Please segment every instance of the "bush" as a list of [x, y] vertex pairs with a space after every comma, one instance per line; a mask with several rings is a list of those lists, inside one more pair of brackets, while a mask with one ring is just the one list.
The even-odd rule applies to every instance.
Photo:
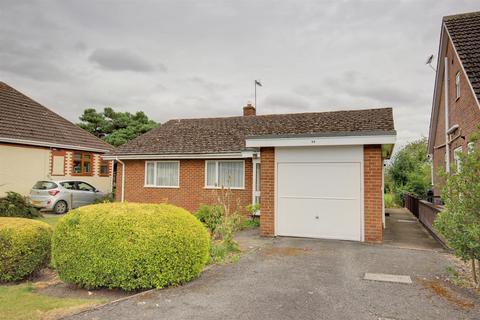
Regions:
[[7, 196], [0, 199], [0, 217], [15, 217], [32, 218], [41, 216], [41, 215], [38, 209], [30, 205], [23, 196], [17, 193], [13, 192], [7, 192]]
[[221, 205], [201, 205], [200, 207], [194, 215], [199, 220], [204, 224], [211, 233], [214, 233], [222, 222], [224, 214]]
[[39, 221], [20, 218], [0, 218], [0, 281], [15, 281], [23, 279], [48, 264], [50, 256], [52, 228], [47, 224]]
[[184, 282], [196, 277], [201, 272], [209, 257], [209, 235], [206, 229], [192, 214], [181, 208], [165, 204], [105, 203], [83, 207], [73, 210], [61, 219], [55, 228], [52, 245], [52, 260], [62, 280], [88, 288], [106, 287], [130, 290], [148, 288], [159, 288]]

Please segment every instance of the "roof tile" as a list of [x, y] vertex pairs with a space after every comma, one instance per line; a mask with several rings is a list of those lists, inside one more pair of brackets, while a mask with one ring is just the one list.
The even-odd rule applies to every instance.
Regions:
[[478, 100], [480, 100], [480, 11], [474, 12], [443, 17], [443, 20], [455, 46], [457, 52], [460, 58]]
[[393, 114], [391, 108], [376, 109], [307, 113], [278, 114], [238, 117], [188, 119], [171, 120], [135, 139], [117, 148], [111, 155], [146, 154], [180, 154], [203, 153], [238, 152], [245, 150], [245, 138], [251, 136], [288, 135], [286, 136], [327, 135], [394, 134]]
[[6, 84], [0, 81], [0, 138], [6, 138], [24, 140], [29, 140], [37, 142], [61, 144], [75, 146], [81, 148], [93, 148], [108, 151], [114, 148], [105, 142], [79, 127]]

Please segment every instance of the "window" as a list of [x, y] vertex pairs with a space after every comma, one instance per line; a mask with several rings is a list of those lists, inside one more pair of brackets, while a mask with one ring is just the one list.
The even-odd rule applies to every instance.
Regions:
[[244, 160], [221, 160], [219, 161], [206, 161], [205, 187], [210, 188], [218, 188], [223, 187], [237, 189], [244, 189]]
[[50, 181], [39, 181], [35, 183], [35, 184], [32, 188], [32, 189], [43, 190], [48, 190], [53, 189], [58, 187], [59, 186], [55, 183]]
[[475, 142], [469, 142], [467, 145], [467, 150], [468, 154], [472, 154], [475, 150]]
[[75, 183], [72, 181], [68, 181], [60, 183], [61, 186], [66, 189], [71, 190], [75, 190]]
[[72, 165], [73, 171], [72, 175], [92, 175], [92, 154], [88, 153], [75, 152], [73, 155], [73, 167]]
[[455, 83], [456, 95], [456, 99], [459, 99], [460, 97], [460, 72], [457, 72], [456, 76], [455, 77]]
[[454, 160], [456, 171], [456, 172], [460, 172], [461, 170], [461, 162], [460, 155], [461, 155], [463, 151], [461, 146], [455, 149], [454, 150]]
[[150, 187], [179, 187], [179, 161], [146, 161], [145, 178], [145, 186]]
[[80, 191], [94, 192], [95, 190], [95, 188], [89, 184], [84, 182], [78, 182], [77, 185], [77, 189]]
[[101, 160], [100, 163], [99, 175], [102, 176], [108, 176], [109, 174], [110, 162], [106, 160]]

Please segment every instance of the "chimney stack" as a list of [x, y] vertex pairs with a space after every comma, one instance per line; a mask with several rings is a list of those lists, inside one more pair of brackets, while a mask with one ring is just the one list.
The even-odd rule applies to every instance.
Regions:
[[247, 105], [243, 107], [243, 116], [255, 116], [256, 114], [256, 108], [250, 103], [247, 104]]

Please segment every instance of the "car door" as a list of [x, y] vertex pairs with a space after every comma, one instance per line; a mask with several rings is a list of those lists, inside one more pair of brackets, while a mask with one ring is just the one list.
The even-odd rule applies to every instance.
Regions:
[[78, 200], [79, 202], [78, 196], [75, 194], [77, 193], [76, 188], [76, 182], [74, 181], [64, 181], [59, 184], [63, 187], [64, 191], [67, 195], [69, 208], [75, 208], [79, 206]]
[[95, 188], [89, 184], [85, 182], [81, 181], [77, 181], [76, 186], [76, 190], [75, 195], [78, 199], [78, 206], [82, 206], [86, 205], [91, 204], [96, 201], [96, 195]]

